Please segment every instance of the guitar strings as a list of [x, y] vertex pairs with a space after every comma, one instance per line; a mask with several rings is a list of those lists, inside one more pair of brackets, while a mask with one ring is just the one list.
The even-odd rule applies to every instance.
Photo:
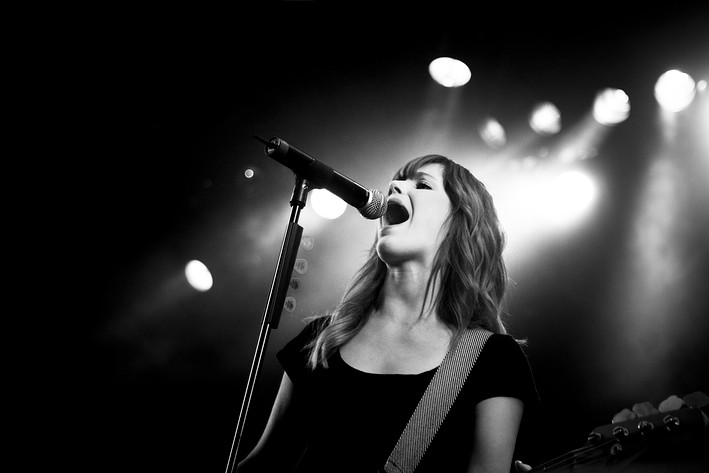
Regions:
[[[613, 453], [606, 452], [606, 447], [617, 444], [618, 440], [614, 438], [610, 438], [596, 444], [586, 445], [582, 447], [568, 452], [542, 464], [532, 469], [530, 473], [558, 470], [562, 468], [578, 466], [584, 466], [596, 463], [605, 462], [609, 468], [610, 464], [617, 465], [623, 461], [628, 462], [642, 453], [648, 447], [642, 448], [638, 448], [644, 444], [640, 441], [626, 443], [622, 455], [616, 457]], [[585, 469], [573, 471], [587, 471]]]
[[[572, 465], [583, 457], [583, 463], [591, 463], [601, 461], [606, 458], [606, 454], [602, 450], [617, 441], [614, 439], [609, 439], [597, 444], [585, 446], [570, 451], [533, 468], [532, 472], [547, 471], [551, 471], [551, 468], [560, 468]], [[596, 453], [596, 458], [592, 458], [594, 453]]]

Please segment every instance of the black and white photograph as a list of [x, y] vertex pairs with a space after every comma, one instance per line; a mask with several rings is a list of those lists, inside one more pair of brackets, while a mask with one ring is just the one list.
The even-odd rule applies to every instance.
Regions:
[[[51, 378], [37, 389], [54, 415], [24, 428], [54, 466], [74, 471], [241, 473], [392, 472], [422, 473], [565, 472], [694, 473], [708, 472], [709, 369], [709, 6], [704, 2], [604, 4], [351, 3], [284, 1], [235, 4], [227, 8], [187, 5], [104, 5], [64, 12], [39, 40], [28, 33], [13, 41], [41, 44], [42, 56], [23, 55], [25, 63], [40, 66], [43, 102], [23, 110], [62, 136], [42, 172], [54, 191], [45, 200], [57, 213], [40, 225], [58, 250], [31, 284], [57, 283], [63, 293], [42, 333], [54, 344], [40, 363]], [[20, 471], [34, 470], [28, 457]]]

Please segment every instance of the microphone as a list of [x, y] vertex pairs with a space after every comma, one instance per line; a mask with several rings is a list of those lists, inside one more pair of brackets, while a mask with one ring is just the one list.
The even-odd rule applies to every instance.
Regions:
[[326, 189], [339, 197], [347, 203], [358, 209], [361, 215], [369, 219], [376, 219], [382, 216], [387, 210], [387, 200], [383, 193], [376, 189], [370, 190], [319, 161], [281, 139], [276, 137], [272, 138], [268, 141], [255, 135], [252, 136], [265, 145], [265, 154], [291, 169], [294, 173], [310, 182], [314, 187]]

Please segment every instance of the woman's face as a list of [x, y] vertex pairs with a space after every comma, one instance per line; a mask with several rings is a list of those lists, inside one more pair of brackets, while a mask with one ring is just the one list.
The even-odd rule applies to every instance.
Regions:
[[377, 243], [377, 251], [381, 259], [389, 266], [398, 266], [409, 263], [422, 265], [426, 268], [430, 267], [436, 252], [445, 235], [444, 223], [449, 213], [451, 204], [444, 188], [443, 173], [443, 165], [436, 163], [422, 166], [411, 179], [392, 181], [389, 188], [388, 205], [387, 213], [380, 220], [379, 237]]

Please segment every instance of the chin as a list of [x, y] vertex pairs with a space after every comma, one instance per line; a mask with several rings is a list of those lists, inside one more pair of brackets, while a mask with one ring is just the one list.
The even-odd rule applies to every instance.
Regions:
[[387, 241], [387, 238], [379, 238], [376, 246], [376, 250], [378, 255], [381, 260], [387, 264], [392, 264], [397, 260], [401, 259], [400, 251], [397, 250], [395, 245]]
[[399, 266], [408, 261], [420, 260], [420, 254], [403, 248], [401, 244], [394, 243], [393, 239], [380, 239], [376, 247], [377, 253], [380, 259], [388, 266]]

